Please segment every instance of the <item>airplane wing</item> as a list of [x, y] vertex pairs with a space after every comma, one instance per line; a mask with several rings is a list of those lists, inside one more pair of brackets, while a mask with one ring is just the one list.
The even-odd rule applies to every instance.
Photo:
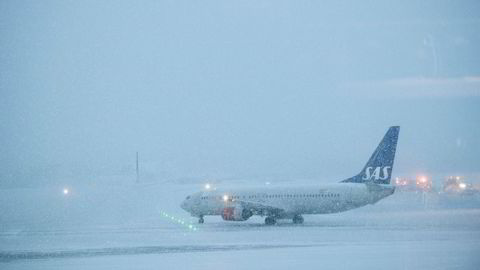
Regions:
[[246, 201], [244, 200], [234, 200], [233, 203], [242, 206], [242, 208], [250, 210], [253, 213], [257, 215], [268, 216], [273, 216], [278, 217], [285, 216], [286, 214], [284, 209], [277, 207], [268, 205], [263, 203]]

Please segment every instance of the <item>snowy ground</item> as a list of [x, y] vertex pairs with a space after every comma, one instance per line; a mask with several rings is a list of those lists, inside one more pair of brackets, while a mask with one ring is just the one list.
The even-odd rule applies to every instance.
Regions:
[[245, 222], [226, 222], [217, 217], [207, 217], [205, 225], [197, 225], [195, 220], [177, 206], [187, 194], [195, 190], [199, 186], [184, 184], [162, 185], [124, 185], [113, 188], [93, 186], [71, 189], [71, 193], [65, 197], [59, 188], [0, 190], [2, 209], [0, 213], [0, 269], [9, 269], [208, 269], [290, 269], [294, 268], [319, 269], [478, 269], [480, 265], [480, 206], [468, 202], [469, 207], [441, 207], [436, 198], [414, 194], [397, 193], [377, 204], [348, 212], [330, 215], [305, 216], [305, 225], [294, 225], [289, 221], [283, 221], [275, 226], [265, 226], [261, 218], [255, 217]]

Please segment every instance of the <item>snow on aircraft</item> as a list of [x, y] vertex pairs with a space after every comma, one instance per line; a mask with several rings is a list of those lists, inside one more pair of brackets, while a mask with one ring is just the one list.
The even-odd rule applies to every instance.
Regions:
[[204, 223], [204, 216], [211, 215], [220, 215], [225, 221], [244, 221], [255, 215], [266, 216], [264, 224], [271, 225], [275, 224], [277, 219], [292, 219], [294, 223], [303, 223], [303, 214], [322, 214], [342, 212], [374, 203], [394, 193], [396, 187], [390, 184], [400, 126], [391, 126], [384, 137], [360, 173], [338, 183], [291, 187], [277, 187], [247, 188], [224, 190], [208, 190], [195, 193], [189, 196], [181, 203], [181, 207], [192, 215], [199, 218], [199, 223]]

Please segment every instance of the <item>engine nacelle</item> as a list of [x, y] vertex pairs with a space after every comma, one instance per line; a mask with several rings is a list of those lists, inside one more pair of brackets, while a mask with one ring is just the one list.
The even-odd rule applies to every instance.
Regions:
[[244, 209], [244, 208], [240, 206], [235, 206], [237, 207], [227, 207], [223, 209], [222, 218], [227, 221], [244, 221], [250, 218], [253, 214], [250, 210]]

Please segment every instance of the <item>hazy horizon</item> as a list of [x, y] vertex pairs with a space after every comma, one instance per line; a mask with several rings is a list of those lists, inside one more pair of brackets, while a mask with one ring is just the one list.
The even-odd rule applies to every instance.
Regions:
[[84, 179], [118, 174], [133, 175], [136, 151], [140, 152], [143, 173], [154, 179], [190, 177], [221, 178], [262, 177], [317, 178], [351, 174], [359, 171], [375, 148], [389, 126], [400, 124], [401, 128], [394, 174], [438, 173], [480, 174], [480, 3], [476, 1], [406, 1], [328, 2], [254, 1], [231, 3], [216, 1], [188, 2], [168, 1], [116, 2], [76, 1], [1, 1], [0, 6], [0, 121], [2, 149], [0, 156], [0, 186], [30, 186], [54, 184], [65, 179]]

